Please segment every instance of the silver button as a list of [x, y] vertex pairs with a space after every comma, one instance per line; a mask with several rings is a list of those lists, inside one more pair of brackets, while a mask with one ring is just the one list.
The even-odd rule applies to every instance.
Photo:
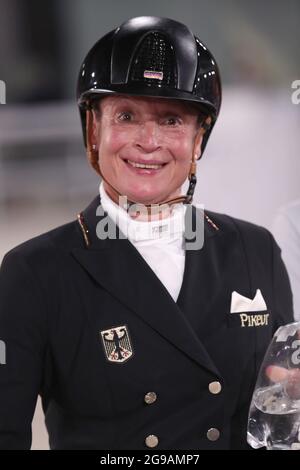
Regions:
[[145, 395], [144, 400], [146, 404], [150, 404], [154, 403], [157, 399], [157, 394], [154, 392], [149, 392]]
[[158, 437], [155, 435], [150, 435], [146, 437], [145, 442], [146, 446], [150, 448], [153, 448], [157, 446], [158, 444]]
[[222, 388], [221, 383], [217, 381], [214, 381], [208, 384], [210, 385], [208, 386], [210, 393], [215, 394], [219, 394], [221, 392]]
[[214, 428], [210, 428], [207, 432], [207, 438], [211, 441], [217, 441], [219, 439], [220, 435], [220, 431], [218, 429]]

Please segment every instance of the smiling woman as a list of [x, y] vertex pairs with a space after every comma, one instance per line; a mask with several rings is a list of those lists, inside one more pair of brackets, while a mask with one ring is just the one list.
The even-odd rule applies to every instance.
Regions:
[[[77, 94], [84, 138], [89, 158], [93, 166], [103, 179], [110, 195], [115, 201], [124, 194], [124, 180], [116, 182], [120, 172], [125, 171], [132, 183], [129, 203], [140, 203], [149, 206], [153, 204], [162, 204], [191, 203], [196, 185], [196, 161], [202, 155], [211, 132], [219, 113], [221, 102], [221, 87], [219, 71], [214, 58], [206, 46], [188, 30], [185, 25], [175, 21], [152, 17], [132, 18], [118, 29], [107, 34], [94, 45], [83, 61], [78, 78]], [[116, 156], [113, 162], [114, 168], [107, 168], [107, 146], [103, 155], [103, 138], [100, 132], [107, 136], [117, 127], [121, 130], [115, 132], [117, 141], [121, 141], [123, 135], [128, 133], [128, 140], [135, 141], [131, 149], [124, 149], [123, 166]], [[143, 169], [143, 171], [129, 169], [125, 160], [143, 164], [168, 163], [159, 169]], [[97, 119], [93, 108], [99, 109], [97, 102], [105, 97], [114, 98], [100, 104], [101, 119]], [[181, 186], [188, 176], [189, 187], [186, 196], [180, 194]], [[138, 176], [137, 181], [133, 181], [133, 176]], [[141, 181], [146, 186], [142, 191]], [[183, 141], [180, 149], [179, 139]], [[168, 182], [168, 187], [161, 187]], [[153, 116], [158, 114], [153, 122]], [[126, 127], [119, 126], [126, 123]]]
[[[219, 113], [221, 102], [221, 83], [217, 65], [209, 50], [185, 25], [167, 18], [139, 17], [127, 21], [100, 39], [86, 56], [80, 69], [77, 94], [85, 146], [90, 163], [102, 178], [95, 198], [74, 220], [26, 242], [6, 253], [0, 271], [0, 336], [7, 348], [7, 363], [0, 366], [0, 449], [30, 449], [32, 417], [38, 393], [42, 396], [51, 449], [117, 450], [132, 449], [187, 450], [247, 449], [246, 434], [248, 408], [261, 359], [275, 328], [292, 319], [292, 298], [288, 279], [279, 249], [270, 233], [264, 228], [192, 205], [196, 179], [196, 162], [202, 155]], [[146, 207], [145, 218], [136, 217], [130, 210], [133, 203]], [[239, 300], [240, 313], [230, 309], [232, 297]], [[152, 217], [152, 207], [164, 212], [161, 218]], [[181, 186], [189, 178], [188, 194], [181, 194]], [[131, 203], [122, 205], [121, 195]], [[109, 463], [121, 463], [115, 458]]]
[[119, 193], [127, 195], [130, 200], [137, 201], [143, 204], [154, 204], [172, 199], [180, 195], [181, 187], [189, 173], [192, 156], [199, 157], [203, 136], [203, 130], [198, 124], [199, 112], [187, 104], [172, 100], [164, 100], [152, 98], [132, 97], [124, 97], [117, 95], [102, 98], [100, 102], [100, 113], [93, 112], [93, 129], [89, 139], [99, 155], [97, 161], [91, 160], [92, 166], [98, 168], [104, 180], [105, 189], [115, 202], [119, 203], [115, 192], [110, 190], [111, 186], [117, 189]]

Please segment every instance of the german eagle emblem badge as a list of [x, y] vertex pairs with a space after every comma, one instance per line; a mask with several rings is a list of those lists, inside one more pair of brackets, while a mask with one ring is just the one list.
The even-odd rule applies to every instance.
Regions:
[[125, 325], [123, 326], [113, 327], [109, 329], [101, 331], [100, 332], [101, 337], [106, 357], [109, 362], [123, 363], [129, 359], [133, 356], [133, 350], [130, 339], [127, 327]]

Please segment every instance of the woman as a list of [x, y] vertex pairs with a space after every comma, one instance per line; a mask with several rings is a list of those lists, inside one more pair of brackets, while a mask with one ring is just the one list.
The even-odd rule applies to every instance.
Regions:
[[[51, 449], [246, 449], [247, 414], [260, 362], [275, 329], [280, 325], [292, 320], [292, 306], [289, 282], [278, 247], [267, 229], [227, 216], [198, 209], [191, 204], [196, 181], [196, 162], [202, 154], [218, 115], [221, 102], [221, 88], [218, 68], [211, 52], [182, 24], [166, 18], [140, 17], [131, 19], [99, 40], [84, 59], [78, 79], [78, 101], [89, 162], [101, 177], [100, 192], [75, 221], [28, 241], [5, 254], [0, 273], [0, 337], [6, 344], [7, 360], [0, 368], [0, 447], [4, 449], [31, 448], [31, 422], [38, 393], [42, 396]], [[181, 195], [181, 186], [189, 178], [188, 194]]]

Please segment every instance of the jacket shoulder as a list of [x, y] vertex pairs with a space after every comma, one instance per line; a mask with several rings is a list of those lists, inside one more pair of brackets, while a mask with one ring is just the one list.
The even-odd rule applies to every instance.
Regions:
[[74, 220], [45, 232], [19, 244], [11, 249], [5, 254], [4, 258], [19, 256], [33, 263], [36, 259], [40, 265], [42, 261], [46, 262], [58, 253], [60, 254], [75, 242], [79, 242], [77, 222]]
[[235, 231], [240, 237], [249, 239], [255, 241], [263, 240], [270, 243], [270, 237], [272, 240], [273, 237], [270, 231], [266, 227], [241, 219], [234, 217], [230, 215], [216, 212], [208, 210], [207, 212], [205, 209], [205, 212], [208, 216], [222, 232]]

